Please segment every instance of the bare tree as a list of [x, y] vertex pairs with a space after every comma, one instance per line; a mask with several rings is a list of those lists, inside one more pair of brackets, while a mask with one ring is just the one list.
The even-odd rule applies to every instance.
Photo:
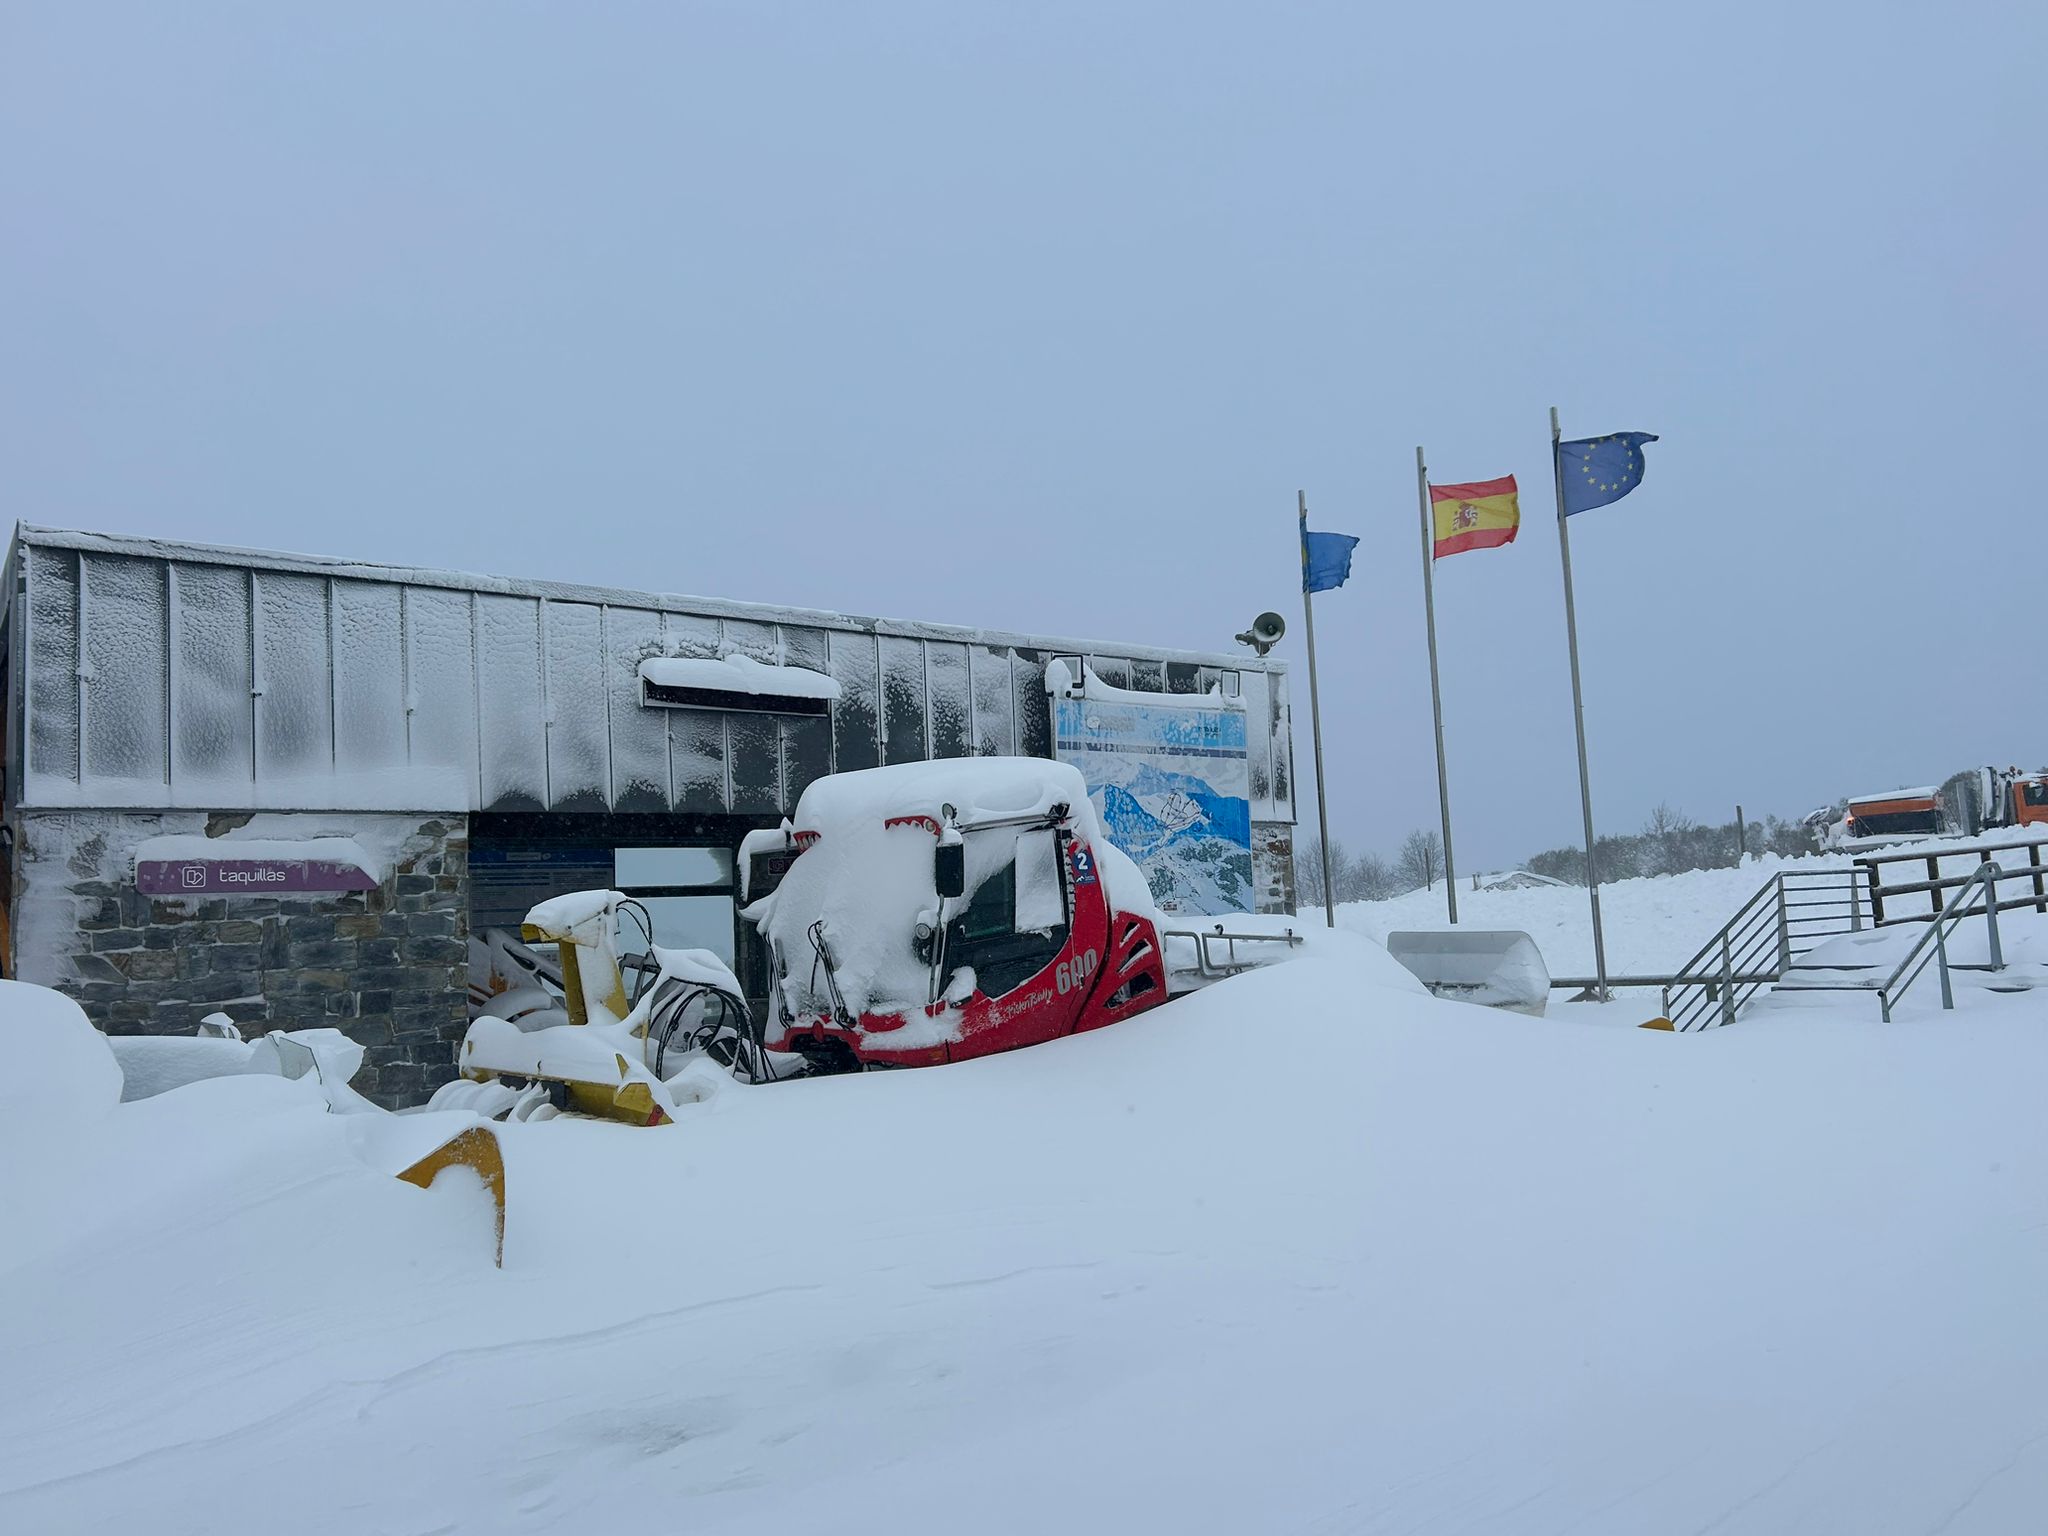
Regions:
[[1411, 888], [1418, 883], [1433, 891], [1433, 879], [1442, 869], [1442, 844], [1440, 835], [1435, 830], [1418, 830], [1408, 834], [1401, 844], [1397, 858], [1396, 870], [1402, 880]]
[[[1298, 904], [1319, 905], [1324, 899], [1325, 853], [1319, 836], [1311, 834], [1297, 839], [1295, 846], [1295, 863]], [[1357, 899], [1348, 893], [1350, 863], [1341, 842], [1333, 838], [1330, 845], [1328, 864], [1331, 891], [1335, 900]]]
[[[1644, 874], [1669, 874], [1701, 866], [1695, 846], [1700, 840], [1701, 829], [1695, 820], [1665, 803], [1661, 802], [1653, 808], [1642, 829], [1646, 857], [1639, 857], [1638, 864]], [[1603, 877], [1608, 872], [1603, 864]]]
[[1355, 899], [1369, 901], [1385, 900], [1398, 893], [1396, 877], [1384, 859], [1374, 853], [1369, 852], [1354, 860], [1350, 869], [1351, 884], [1357, 893]]

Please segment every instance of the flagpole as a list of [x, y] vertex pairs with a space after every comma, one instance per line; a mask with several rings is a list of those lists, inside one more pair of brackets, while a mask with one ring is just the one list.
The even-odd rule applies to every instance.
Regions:
[[1610, 1001], [1604, 947], [1585, 734], [1583, 700], [1577, 642], [1568, 528], [1559, 444], [1561, 439], [1558, 410], [1553, 406], [1550, 410], [1553, 467], [1564, 590], [1585, 843], [1586, 866], [1595, 953], [1598, 1000]]
[[1321, 854], [1321, 866], [1326, 927], [1334, 929], [1334, 905], [1331, 868], [1332, 860], [1328, 824], [1313, 622], [1312, 596], [1307, 579], [1307, 525], [1305, 491], [1298, 491], [1300, 543], [1302, 561], [1305, 634], [1308, 662]]
[[1443, 840], [1449, 921], [1453, 926], [1458, 922], [1455, 870], [1452, 849], [1452, 835], [1442, 718], [1433, 595], [1434, 534], [1432, 522], [1428, 475], [1423, 448], [1418, 444], [1416, 455], [1421, 519], [1425, 606], [1437, 767]]

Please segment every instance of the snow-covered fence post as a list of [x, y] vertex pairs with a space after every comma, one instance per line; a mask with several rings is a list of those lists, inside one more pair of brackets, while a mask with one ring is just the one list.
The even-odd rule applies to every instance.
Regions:
[[1780, 871], [1775, 880], [1776, 885], [1778, 974], [1781, 978], [1791, 966], [1791, 954], [1787, 897], [1784, 874]]
[[1731, 956], [1729, 931], [1724, 927], [1721, 937], [1721, 1001], [1722, 1021], [1724, 1025], [1731, 1024], [1735, 1021], [1736, 1011], [1734, 992], [1734, 976]]
[[1997, 882], [2001, 872], [1997, 863], [1987, 862], [1983, 868], [1988, 947], [1990, 967], [1993, 972], [2004, 971], [2004, 967], [1998, 922]]

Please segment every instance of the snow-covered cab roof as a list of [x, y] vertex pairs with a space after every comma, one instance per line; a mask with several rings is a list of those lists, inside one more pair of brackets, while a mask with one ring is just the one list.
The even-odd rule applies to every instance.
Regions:
[[955, 823], [965, 826], [983, 820], [1049, 813], [1054, 805], [1064, 804], [1080, 814], [1088, 810], [1088, 790], [1078, 770], [1066, 763], [1027, 757], [972, 757], [892, 765], [831, 775], [815, 782], [802, 793], [792, 819], [799, 841], [812, 834], [830, 836], [832, 828], [916, 818], [940, 821], [945, 806], [953, 806]]

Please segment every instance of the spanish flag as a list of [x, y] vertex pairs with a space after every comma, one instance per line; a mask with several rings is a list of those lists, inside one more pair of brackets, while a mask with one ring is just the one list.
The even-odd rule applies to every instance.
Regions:
[[1439, 558], [1469, 550], [1495, 547], [1514, 542], [1519, 524], [1518, 491], [1513, 475], [1494, 480], [1454, 485], [1430, 485], [1434, 532], [1434, 557]]

